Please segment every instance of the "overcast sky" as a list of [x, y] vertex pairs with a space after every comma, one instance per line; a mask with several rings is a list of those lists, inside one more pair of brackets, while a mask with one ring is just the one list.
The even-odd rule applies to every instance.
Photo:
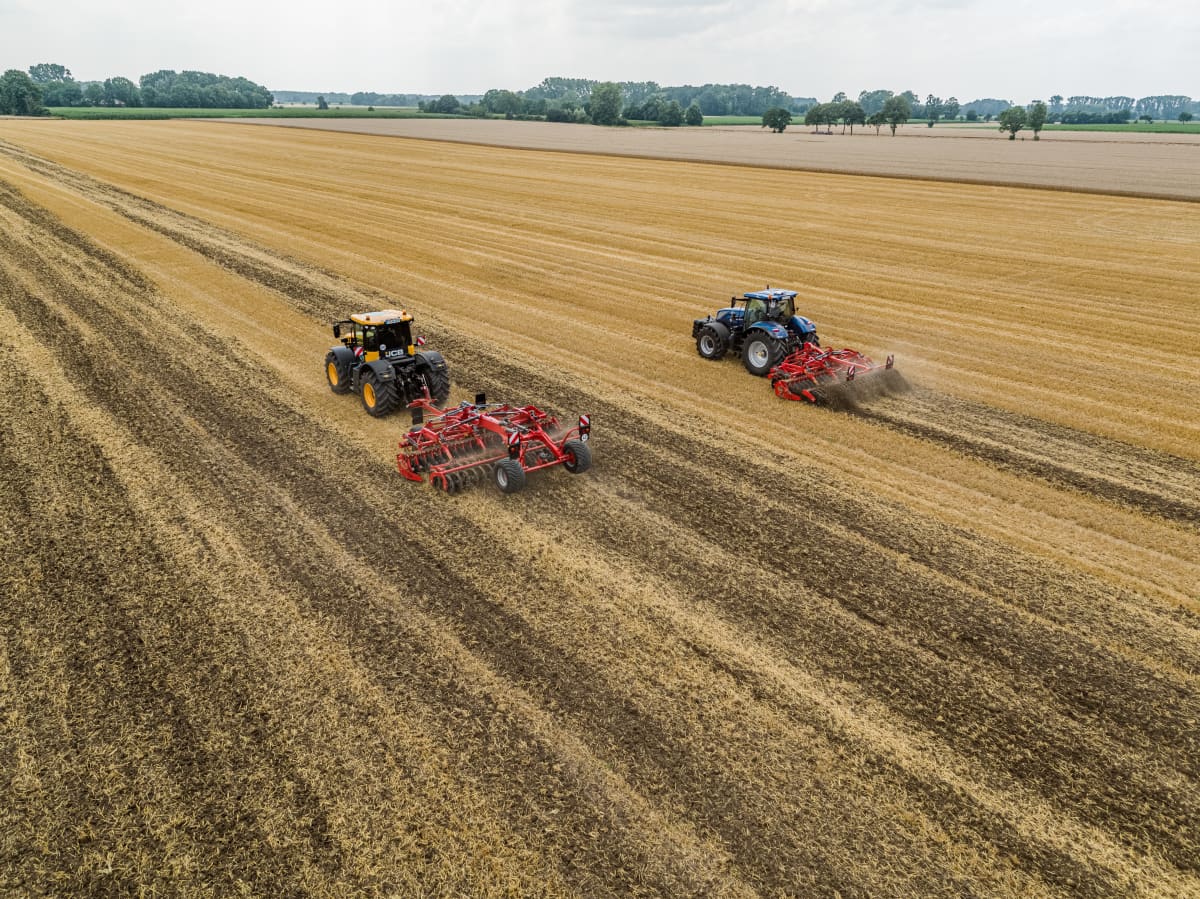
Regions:
[[1056, 94], [1126, 95], [1185, 94], [1200, 98], [1200, 5], [1194, 0], [749, 0], [520, 0], [404, 2], [352, 0], [323, 4], [274, 0], [205, 0], [179, 5], [159, 0], [124, 0], [118, 3], [32, 0], [0, 0], [0, 70], [47, 62], [65, 65], [82, 81], [121, 75], [133, 80], [156, 69], [193, 69], [247, 77], [273, 90], [481, 93], [491, 87], [523, 90], [552, 75], [622, 81], [653, 80], [665, 85], [735, 82], [777, 86], [791, 94], [827, 100], [836, 92], [883, 88], [969, 100], [987, 96], [1023, 102]]

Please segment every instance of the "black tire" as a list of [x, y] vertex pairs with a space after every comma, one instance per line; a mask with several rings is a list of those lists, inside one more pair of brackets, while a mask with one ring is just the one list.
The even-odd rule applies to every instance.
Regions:
[[700, 331], [696, 340], [697, 351], [702, 358], [713, 361], [721, 360], [726, 354], [729, 348], [727, 336], [711, 326], [705, 326]]
[[327, 381], [332, 392], [336, 394], [345, 394], [351, 390], [351, 376], [348, 368], [340, 364], [334, 352], [328, 352], [325, 362]]
[[433, 351], [425, 351], [417, 354], [420, 373], [424, 376], [432, 400], [436, 405], [441, 406], [446, 402], [450, 394], [451, 384], [448, 365], [440, 353]]
[[368, 371], [363, 376], [361, 387], [361, 396], [363, 407], [368, 414], [377, 418], [385, 416], [394, 410], [399, 404], [399, 397], [394, 381], [380, 381], [374, 372]]
[[783, 348], [779, 341], [762, 331], [753, 332], [746, 337], [743, 347], [742, 356], [745, 367], [752, 375], [763, 377], [782, 360]]
[[591, 467], [592, 461], [590, 447], [587, 443], [579, 439], [571, 439], [564, 443], [562, 449], [566, 457], [563, 463], [564, 468], [569, 472], [574, 474], [583, 473]]
[[518, 492], [524, 488], [526, 483], [526, 473], [517, 459], [504, 459], [495, 464], [494, 475], [497, 486], [501, 492], [509, 494]]

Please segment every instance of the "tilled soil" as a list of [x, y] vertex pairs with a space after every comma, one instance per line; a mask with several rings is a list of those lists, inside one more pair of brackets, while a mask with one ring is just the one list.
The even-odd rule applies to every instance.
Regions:
[[[862, 478], [702, 399], [680, 399], [666, 372], [660, 399], [484, 337], [443, 308], [420, 318], [451, 363], [456, 390], [593, 414], [596, 467], [583, 477], [550, 471], [515, 498], [483, 490], [452, 498], [400, 479], [391, 460], [403, 420], [370, 421], [351, 398], [329, 396], [319, 373], [325, 322], [390, 299], [375, 286], [199, 215], [6, 144], [0, 151], [0, 332], [11, 374], [0, 382], [0, 588], [0, 771], [0, 887], [15, 894], [496, 895], [1184, 895], [1200, 893], [1200, 644], [1195, 589], [1196, 463], [1180, 456], [925, 387], [845, 417], [775, 400], [765, 384], [755, 413], [877, 436], [876, 471]], [[1023, 516], [1078, 540], [1078, 557], [1033, 547], [1013, 531]], [[970, 526], [941, 510], [966, 495], [998, 521]], [[1004, 499], [1008, 483], [1023, 485], [1030, 500]], [[912, 493], [890, 484], [912, 470]], [[971, 486], [994, 480], [999, 499]], [[926, 505], [912, 496], [942, 483]]]

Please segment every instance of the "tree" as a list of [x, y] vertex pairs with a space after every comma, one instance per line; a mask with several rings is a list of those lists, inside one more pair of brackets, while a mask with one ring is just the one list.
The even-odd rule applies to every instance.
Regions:
[[444, 114], [455, 114], [459, 112], [461, 108], [461, 104], [458, 98], [453, 95], [447, 94], [429, 104], [428, 109], [432, 112]]
[[969, 109], [966, 114], [966, 120], [969, 122], [976, 122], [979, 117], [979, 113], [974, 109]]
[[871, 114], [866, 120], [866, 124], [875, 127], [878, 135], [883, 125], [888, 123], [882, 109]]
[[1182, 123], [1187, 123], [1193, 120], [1193, 113], [1186, 111], [1179, 113], [1178, 120]]
[[588, 110], [593, 122], [598, 125], [615, 125], [619, 123], [623, 100], [623, 90], [619, 84], [609, 81], [595, 85], [592, 90]]
[[1040, 100], [1034, 102], [1029, 108], [1027, 116], [1027, 124], [1034, 134], [1034, 140], [1040, 140], [1039, 134], [1046, 122], [1048, 111], [1046, 104]]
[[41, 89], [26, 73], [16, 69], [9, 69], [0, 78], [0, 115], [36, 116], [44, 113], [44, 108], [41, 103], [42, 95]]
[[881, 111], [886, 100], [893, 96], [893, 92], [889, 90], [876, 90], [871, 92], [866, 91], [860, 92], [858, 99], [868, 116], [872, 115]]
[[84, 98], [86, 103], [91, 106], [98, 106], [103, 102], [104, 96], [103, 86], [98, 82], [89, 82], [84, 89]]
[[684, 111], [680, 105], [676, 100], [672, 99], [665, 104], [659, 119], [659, 124], [668, 127], [677, 127], [683, 124], [684, 120]]
[[855, 101], [847, 101], [844, 107], [845, 113], [843, 121], [850, 125], [850, 133], [853, 134], [853, 126], [856, 124], [865, 125], [866, 121], [866, 114], [861, 104]]
[[780, 107], [774, 107], [765, 111], [762, 116], [762, 127], [769, 127], [776, 133], [782, 133], [791, 122], [792, 118], [791, 112], [787, 109]]
[[29, 67], [29, 74], [32, 81], [37, 84], [48, 84], [53, 82], [74, 81], [73, 76], [69, 69], [59, 64], [41, 63]]
[[140, 90], [130, 79], [118, 76], [104, 80], [103, 89], [104, 105], [111, 106], [140, 107], [141, 103]]
[[329, 106], [327, 100], [323, 95], [319, 95], [316, 99], [317, 110], [328, 110]]
[[931, 94], [927, 96], [924, 112], [928, 127], [932, 127], [940, 117], [942, 112], [942, 101], [940, 97]]
[[699, 104], [694, 100], [685, 111], [685, 123], [689, 126], [699, 126], [703, 124], [703, 115]]
[[956, 97], [951, 96], [942, 106], [942, 114], [948, 120], [954, 120], [958, 118], [960, 110], [960, 104]]
[[1014, 105], [1000, 113], [998, 119], [1000, 132], [1009, 131], [1009, 140], [1014, 140], [1017, 134], [1027, 123], [1025, 107]]
[[889, 97], [881, 110], [885, 121], [890, 127], [893, 137], [899, 124], [906, 123], [911, 115], [912, 109], [910, 102], [904, 95]]

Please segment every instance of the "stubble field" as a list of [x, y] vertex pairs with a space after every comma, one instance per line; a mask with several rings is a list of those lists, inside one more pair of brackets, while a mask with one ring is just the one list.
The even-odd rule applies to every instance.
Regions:
[[[1200, 893], [1200, 419], [1200, 209], [1194, 203], [530, 151], [206, 123], [20, 123], [0, 130], [0, 457], [0, 892], [222, 895], [1195, 895]], [[452, 498], [399, 478], [392, 460], [404, 418], [376, 421], [325, 387], [320, 366], [335, 317], [400, 301], [450, 362], [457, 400], [477, 392], [594, 416], [596, 468], [581, 477], [551, 471], [514, 498], [484, 489]], [[896, 355], [916, 390], [849, 416], [780, 401], [734, 362], [704, 364], [689, 342], [690, 320], [763, 283], [797, 288], [825, 343]]]

